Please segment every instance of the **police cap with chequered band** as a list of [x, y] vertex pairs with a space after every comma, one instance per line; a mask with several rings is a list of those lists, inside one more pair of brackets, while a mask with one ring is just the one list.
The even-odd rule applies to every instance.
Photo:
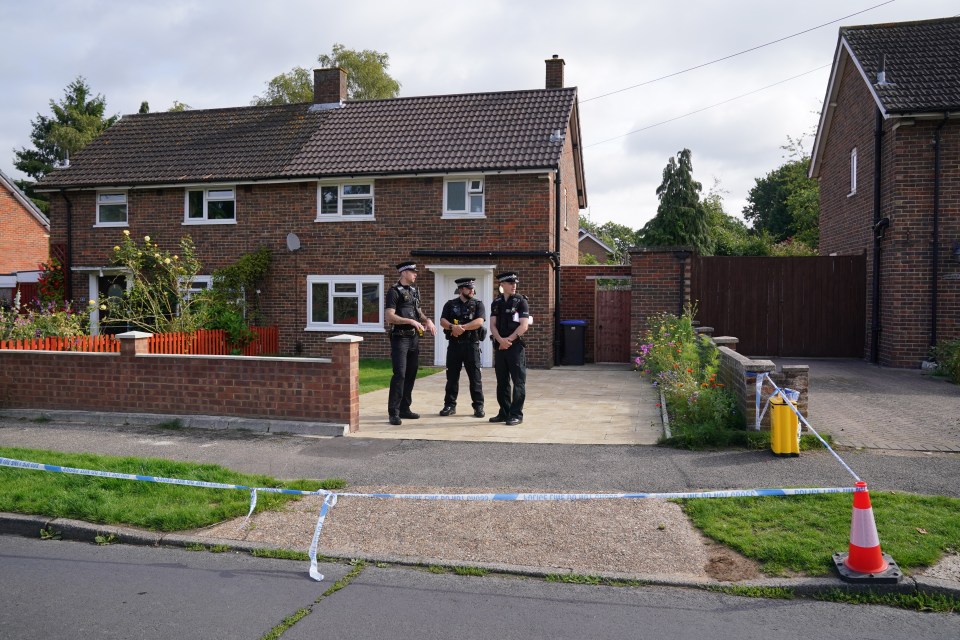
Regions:
[[500, 274], [496, 276], [498, 282], [502, 283], [507, 282], [517, 283], [519, 280], [518, 274], [515, 272], [506, 272]]
[[414, 261], [406, 261], [400, 263], [396, 265], [396, 269], [400, 272], [411, 270], [417, 273], [416, 262]]

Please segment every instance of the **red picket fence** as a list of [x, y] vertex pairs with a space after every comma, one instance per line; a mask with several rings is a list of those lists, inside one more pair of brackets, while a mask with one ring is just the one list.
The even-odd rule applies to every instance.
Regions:
[[[201, 330], [191, 333], [154, 334], [148, 341], [149, 353], [179, 355], [189, 354], [196, 355], [227, 355], [233, 353], [226, 339], [226, 332], [222, 330]], [[55, 337], [26, 340], [0, 341], [0, 349], [101, 352], [120, 352], [119, 340], [110, 335], [70, 337], [60, 338]], [[241, 350], [241, 355], [257, 356], [276, 355], [279, 351], [279, 341], [278, 327], [250, 327], [257, 337], [253, 341]]]

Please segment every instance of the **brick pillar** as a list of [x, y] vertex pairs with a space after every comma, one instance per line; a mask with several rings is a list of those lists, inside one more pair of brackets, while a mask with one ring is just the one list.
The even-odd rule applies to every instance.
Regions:
[[154, 334], [137, 331], [130, 331], [115, 336], [120, 342], [120, 352], [122, 357], [127, 358], [131, 358], [140, 355], [145, 355], [149, 353], [148, 341]]
[[342, 388], [343, 408], [345, 413], [349, 416], [348, 421], [349, 432], [353, 433], [359, 431], [360, 404], [359, 399], [359, 344], [363, 341], [362, 337], [343, 334], [326, 339], [332, 348], [332, 361], [338, 372], [336, 384]]

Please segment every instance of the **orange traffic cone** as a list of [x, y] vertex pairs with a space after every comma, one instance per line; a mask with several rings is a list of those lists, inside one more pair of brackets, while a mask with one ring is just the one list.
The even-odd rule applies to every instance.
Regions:
[[848, 554], [834, 554], [834, 559], [842, 579], [852, 582], [898, 582], [902, 575], [899, 568], [890, 556], [882, 553], [866, 483], [859, 480], [856, 484], [857, 490], [854, 495], [849, 548]]

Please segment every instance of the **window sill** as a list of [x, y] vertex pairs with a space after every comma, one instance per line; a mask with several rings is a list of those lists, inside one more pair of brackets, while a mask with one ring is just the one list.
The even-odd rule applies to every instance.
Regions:
[[304, 332], [326, 332], [349, 333], [384, 333], [385, 330], [383, 326], [367, 325], [368, 326], [348, 325], [309, 325], [304, 328]]
[[375, 216], [345, 216], [328, 214], [316, 218], [315, 222], [321, 223], [342, 222], [359, 222], [364, 221], [371, 222], [375, 222]]
[[481, 219], [485, 219], [486, 217], [485, 213], [470, 213], [448, 212], [444, 212], [441, 216], [441, 220], [462, 220]]
[[237, 220], [184, 220], [182, 223], [183, 226], [214, 225], [233, 225], [237, 224]]
[[125, 228], [129, 226], [128, 222], [124, 222], [102, 223], [93, 224], [93, 228]]

